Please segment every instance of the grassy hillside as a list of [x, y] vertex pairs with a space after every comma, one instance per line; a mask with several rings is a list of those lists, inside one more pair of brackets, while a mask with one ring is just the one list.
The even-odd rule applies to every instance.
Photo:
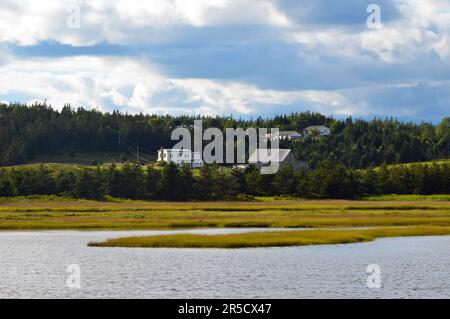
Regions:
[[[84, 169], [96, 169], [97, 167], [106, 168], [110, 167], [113, 163], [105, 163], [97, 165], [87, 165], [72, 163], [33, 163], [29, 164], [10, 166], [4, 167], [4, 169], [9, 170], [17, 170], [35, 168], [35, 169], [43, 167], [51, 171], [55, 175], [61, 171], [68, 172], [75, 172], [80, 171]], [[120, 170], [120, 168], [125, 164], [119, 163], [115, 163], [116, 167]], [[142, 165], [143, 169], [146, 165]]]
[[[42, 165], [50, 169], [61, 170], [69, 170], [80, 169], [84, 167], [89, 168], [95, 167], [99, 165], [102, 166], [106, 166], [114, 162], [117, 166], [121, 166], [120, 154], [87, 153], [78, 153], [75, 157], [71, 157], [68, 153], [58, 153], [60, 154], [49, 156], [51, 155], [39, 157], [27, 164], [4, 166], [7, 168], [15, 168], [38, 167]], [[442, 159], [442, 160], [422, 162], [388, 165], [388, 168], [403, 167], [410, 167], [416, 165], [450, 165], [450, 159]], [[156, 156], [146, 155], [146, 158], [151, 158], [152, 163], [156, 163]], [[132, 158], [128, 161], [135, 164], [136, 158]], [[378, 166], [375, 170], [379, 169]]]
[[30, 164], [50, 163], [69, 164], [87, 165], [98, 164], [102, 164], [116, 162], [120, 162], [121, 154], [119, 153], [79, 153], [57, 152], [59, 153], [38, 156], [30, 161]]
[[[95, 167], [98, 165], [102, 166], [113, 163], [120, 166], [121, 160], [120, 158], [121, 154], [117, 153], [105, 154], [107, 153], [76, 153], [74, 157], [67, 153], [58, 153], [54, 155], [39, 156], [28, 164], [5, 166], [9, 168], [15, 168], [38, 167], [42, 164], [49, 169], [62, 170], [69, 170], [80, 169], [84, 167]], [[441, 160], [421, 162], [388, 165], [388, 168], [403, 167], [410, 167], [414, 165], [442, 165], [446, 164], [450, 165], [450, 159], [441, 159]], [[144, 156], [152, 163], [156, 163], [156, 154], [145, 154]], [[128, 158], [129, 162], [135, 163], [137, 158]], [[377, 166], [376, 170], [380, 168]]]
[[[99, 165], [111, 163], [119, 163], [122, 161], [130, 161], [135, 162], [137, 158], [130, 155], [131, 154], [116, 153], [112, 152], [108, 153], [103, 152], [99, 153], [77, 153], [59, 152], [57, 153], [38, 156], [29, 162], [32, 164], [49, 163], [70, 164], [85, 165], [90, 166], [99, 164]], [[156, 161], [156, 154], [141, 153], [142, 158], [145, 162], [149, 161], [154, 162]]]
[[414, 165], [441, 165], [450, 164], [450, 159], [443, 159], [439, 160], [433, 161], [417, 162], [413, 163], [408, 163], [398, 164], [388, 165], [388, 168], [397, 167], [410, 167]]
[[[0, 103], [0, 117], [2, 121], [0, 128], [0, 165], [10, 165], [34, 162], [65, 162], [79, 164], [90, 164], [90, 160], [102, 163], [117, 159], [117, 153], [128, 155], [131, 161], [139, 147], [141, 151], [147, 150], [152, 156], [161, 146], [169, 147], [175, 143], [170, 139], [172, 131], [178, 126], [190, 127], [198, 116], [162, 116], [146, 114], [103, 113], [96, 110], [74, 109], [67, 105], [57, 110], [45, 104], [36, 104], [30, 105], [16, 104], [8, 105]], [[275, 116], [271, 118], [259, 118], [252, 120], [235, 119], [228, 117], [202, 117], [204, 129], [215, 127], [221, 130], [232, 127], [249, 128], [278, 128], [282, 131], [287, 130], [301, 131], [311, 125], [324, 125], [330, 128], [331, 135], [322, 139], [308, 138], [300, 139], [290, 145], [294, 154], [309, 161], [313, 168], [324, 159], [336, 164], [340, 162], [354, 169], [379, 166], [383, 163], [393, 164], [432, 160], [450, 156], [450, 141], [449, 118], [445, 118], [437, 125], [426, 123], [417, 124], [401, 122], [395, 119], [374, 119], [370, 121], [348, 118], [344, 120], [339, 120], [316, 113], [304, 112]], [[63, 152], [80, 153], [80, 156], [68, 156]], [[102, 153], [91, 157], [89, 153]], [[84, 152], [88, 156], [81, 156]]]

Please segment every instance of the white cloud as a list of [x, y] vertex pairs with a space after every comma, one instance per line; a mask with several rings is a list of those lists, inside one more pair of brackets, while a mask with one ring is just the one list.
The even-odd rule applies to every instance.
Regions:
[[162, 113], [192, 113], [213, 115], [218, 114], [226, 114], [245, 115], [258, 114], [261, 108], [278, 108], [295, 104], [306, 105], [311, 108], [329, 113], [350, 115], [355, 111], [350, 100], [338, 92], [314, 91], [287, 91], [263, 90], [253, 85], [234, 81], [216, 81], [204, 79], [172, 79], [161, 76], [156, 68], [142, 61], [120, 58], [103, 58], [86, 56], [55, 59], [22, 60], [11, 58], [0, 74], [0, 96], [15, 92], [32, 97], [32, 101], [46, 101], [58, 109], [68, 102], [75, 106], [98, 107], [104, 110], [118, 109], [131, 112]]
[[371, 32], [363, 32], [361, 35], [361, 49], [375, 53], [382, 61], [390, 63], [395, 62], [413, 62], [422, 59], [433, 50], [444, 60], [448, 58], [444, 45], [450, 33], [450, 21], [449, 0], [433, 0], [428, 1], [412, 0], [397, 0], [396, 3], [402, 14], [402, 19], [386, 25], [382, 29]]
[[[392, 0], [400, 13], [399, 18], [383, 21], [384, 27], [378, 30], [369, 30], [364, 23], [327, 23], [328, 16], [310, 26], [300, 18], [295, 24], [289, 19], [289, 12], [283, 12], [282, 1], [251, 0], [49, 0], [42, 2], [30, 0], [2, 0], [0, 15], [0, 98], [21, 96], [35, 100], [45, 100], [57, 107], [69, 102], [74, 105], [97, 106], [110, 110], [114, 108], [134, 112], [258, 115], [264, 110], [287, 112], [298, 106], [328, 114], [345, 115], [372, 115], [386, 107], [382, 97], [387, 91], [386, 100], [393, 101], [389, 106], [389, 113], [409, 114], [435, 96], [442, 96], [433, 103], [441, 108], [449, 97], [440, 89], [422, 89], [423, 94], [430, 92], [427, 100], [414, 95], [414, 89], [403, 88], [406, 93], [391, 93], [391, 88], [376, 90], [374, 83], [388, 83], [392, 86], [403, 84], [410, 87], [417, 80], [427, 82], [449, 78], [445, 73], [450, 61], [450, 0]], [[158, 68], [139, 57], [103, 57], [85, 56], [61, 58], [15, 58], [4, 49], [11, 44], [34, 45], [42, 41], [50, 41], [77, 46], [104, 43], [125, 44], [131, 51], [136, 48], [143, 57], [151, 57], [163, 66]], [[75, 3], [81, 4], [81, 30], [67, 28], [68, 8]], [[58, 46], [44, 45], [44, 55], [53, 55], [48, 51]], [[269, 87], [290, 87], [293, 91], [274, 90]], [[29, 53], [27, 49], [21, 48], [16, 52]], [[307, 1], [311, 6], [318, 5], [313, 1]], [[322, 88], [343, 88], [337, 91]], [[399, 69], [398, 77], [392, 76]], [[169, 46], [157, 46], [162, 42]], [[391, 107], [396, 103], [403, 106]], [[366, 67], [374, 72], [364, 71]]]
[[[144, 41], [151, 42], [157, 33], [167, 28], [189, 26], [195, 27], [237, 25], [266, 25], [284, 27], [291, 25], [289, 19], [275, 5], [273, 1], [267, 0], [254, 1], [250, 0], [116, 0], [48, 0], [44, 1], [26, 0], [2, 0], [0, 15], [0, 42], [6, 42], [17, 43], [21, 45], [31, 45], [47, 40], [73, 45], [90, 45], [106, 41], [118, 44], [131, 44]], [[70, 10], [74, 4], [81, 7], [81, 29], [68, 29], [67, 20], [72, 13]]]
[[438, 55], [444, 60], [450, 61], [450, 36], [448, 35], [447, 35], [443, 37], [433, 45], [433, 48]]
[[313, 29], [286, 32], [286, 40], [301, 44], [310, 52], [328, 52], [333, 55], [353, 58], [357, 59], [366, 58], [365, 53], [371, 53], [373, 57], [384, 63], [403, 63], [419, 61], [423, 61], [424, 57], [432, 51], [436, 52], [442, 60], [448, 60], [449, 56], [450, 18], [450, 0], [431, 0], [427, 1], [417, 0], [395, 0], [394, 2], [401, 13], [401, 17], [388, 23], [383, 23], [383, 27], [379, 29], [368, 29], [362, 23], [359, 29], [353, 26], [340, 28], [324, 26]]

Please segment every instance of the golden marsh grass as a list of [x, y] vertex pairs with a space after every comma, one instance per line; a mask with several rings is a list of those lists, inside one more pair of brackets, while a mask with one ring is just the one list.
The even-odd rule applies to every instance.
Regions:
[[260, 232], [238, 234], [216, 235], [204, 235], [184, 234], [138, 237], [133, 237], [113, 239], [98, 243], [90, 243], [89, 246], [98, 247], [160, 248], [246, 248], [269, 247], [303, 246], [308, 245], [341, 244], [356, 243], [373, 241], [378, 238], [391, 237], [422, 236], [431, 236], [450, 235], [450, 227], [428, 226], [430, 227], [419, 227], [381, 228], [358, 230], [318, 230], [296, 231]]
[[241, 228], [246, 227], [271, 228], [290, 228], [359, 227], [374, 226], [378, 227], [389, 226], [450, 226], [450, 202], [434, 201], [315, 201], [287, 200], [268, 202], [190, 202], [186, 203], [152, 202], [121, 200], [105, 201], [101, 202], [84, 200], [80, 201], [53, 198], [31, 199], [17, 198], [19, 199], [0, 199], [0, 230], [80, 229], [85, 230], [108, 229], [138, 230], [219, 227]]

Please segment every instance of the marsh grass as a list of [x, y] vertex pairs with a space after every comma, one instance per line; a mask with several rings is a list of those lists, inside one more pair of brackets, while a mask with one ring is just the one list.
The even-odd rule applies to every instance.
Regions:
[[437, 195], [397, 195], [393, 194], [391, 195], [383, 195], [379, 196], [367, 197], [366, 200], [373, 201], [450, 201], [450, 195], [441, 194]]
[[186, 211], [144, 211], [140, 212], [120, 211], [92, 212], [86, 211], [80, 212], [55, 212], [42, 210], [33, 212], [0, 212], [0, 230], [28, 229], [161, 229], [202, 228], [210, 227], [233, 228], [312, 228], [335, 227], [396, 226], [414, 226], [427, 225], [450, 226], [450, 210], [424, 211], [420, 210], [410, 211], [372, 211], [368, 210], [360, 211], [321, 211], [299, 212], [272, 211], [264, 212], [224, 212]]
[[337, 244], [359, 243], [372, 241], [378, 238], [391, 237], [422, 236], [431, 236], [450, 235], [450, 227], [420, 227], [382, 228], [362, 230], [321, 230], [299, 231], [267, 232], [261, 232], [237, 234], [217, 235], [204, 235], [184, 234], [138, 237], [134, 237], [111, 239], [104, 242], [91, 242], [88, 246], [97, 247], [161, 248], [246, 248], [269, 247], [301, 246], [310, 245]]
[[0, 202], [0, 230], [65, 229], [81, 229], [85, 230], [108, 229], [175, 229], [215, 227], [244, 228], [254, 227], [263, 228], [302, 228], [388, 226], [450, 226], [450, 202], [370, 201], [287, 201], [265, 202], [197, 202], [179, 203], [120, 200], [102, 201], [77, 201], [44, 197], [40, 200], [34, 199], [18, 198]]

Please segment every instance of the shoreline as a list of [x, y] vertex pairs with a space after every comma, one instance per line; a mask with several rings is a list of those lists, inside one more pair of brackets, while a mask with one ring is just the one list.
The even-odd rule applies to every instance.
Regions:
[[[211, 243], [216, 237], [187, 238], [194, 243], [182, 238], [169, 237], [164, 240], [172, 241], [176, 238], [176, 243], [170, 244], [166, 242], [156, 245], [154, 235], [150, 240], [132, 245], [144, 246], [201, 247], [205, 246], [220, 247], [226, 246], [239, 247], [277, 246], [370, 241], [380, 237], [380, 232], [386, 232], [393, 236], [416, 234], [432, 235], [450, 232], [450, 202], [410, 201], [365, 201], [323, 200], [307, 201], [303, 200], [247, 202], [153, 202], [121, 200], [107, 202], [91, 201], [77, 201], [54, 198], [50, 202], [44, 197], [39, 200], [16, 199], [12, 198], [5, 204], [0, 205], [0, 232], [41, 231], [80, 231], [84, 232], [107, 231], [192, 231], [206, 229], [248, 229], [253, 230], [264, 229], [264, 235], [229, 235], [220, 243]], [[274, 240], [270, 234], [282, 229], [282, 242]], [[315, 239], [305, 238], [305, 233], [318, 235]], [[296, 234], [295, 238], [287, 238]]]
[[273, 232], [250, 232], [234, 234], [215, 235], [181, 234], [142, 236], [109, 239], [101, 242], [91, 242], [87, 245], [91, 247], [126, 248], [182, 248], [213, 249], [215, 248], [224, 249], [259, 248], [280, 247], [291, 247], [321, 245], [352, 244], [357, 243], [372, 242], [381, 238], [413, 237], [450, 236], [450, 227], [429, 226], [431, 227], [377, 228], [365, 230], [324, 230]]

